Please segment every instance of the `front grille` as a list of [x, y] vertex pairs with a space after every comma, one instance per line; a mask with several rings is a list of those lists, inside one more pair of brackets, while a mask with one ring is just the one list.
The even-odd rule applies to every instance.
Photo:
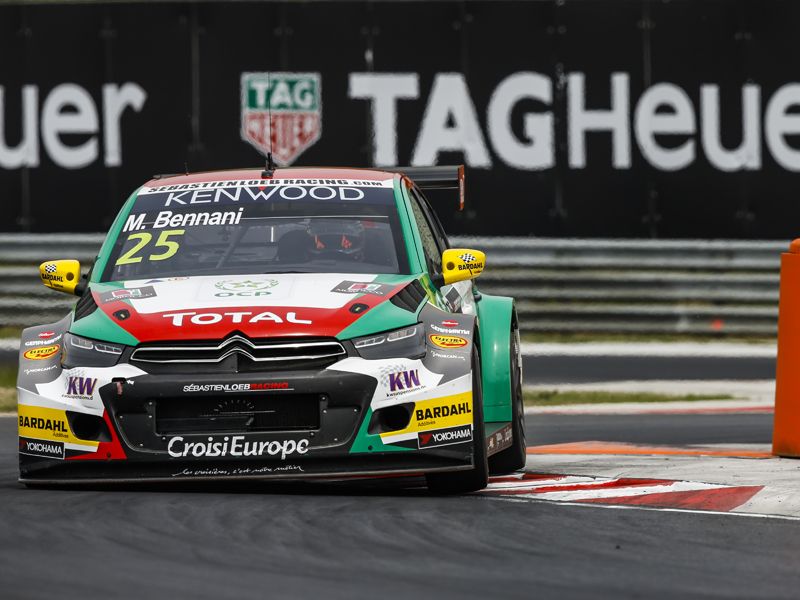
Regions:
[[156, 432], [161, 435], [185, 433], [218, 433], [229, 432], [236, 433], [282, 431], [314, 430], [320, 427], [320, 408], [321, 396], [316, 394], [245, 395], [227, 394], [222, 396], [155, 398]]
[[258, 363], [267, 368], [301, 367], [322, 366], [333, 363], [346, 355], [344, 347], [337, 340], [328, 338], [304, 339], [295, 339], [291, 341], [261, 340], [252, 340], [239, 335], [234, 335], [221, 342], [174, 342], [156, 345], [142, 345], [134, 350], [131, 357], [132, 362], [170, 364], [220, 363], [231, 356]]

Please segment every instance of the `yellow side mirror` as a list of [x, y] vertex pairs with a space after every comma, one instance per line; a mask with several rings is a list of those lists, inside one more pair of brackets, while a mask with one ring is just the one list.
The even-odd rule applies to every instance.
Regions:
[[448, 249], [443, 252], [442, 259], [443, 276], [445, 285], [449, 285], [456, 282], [466, 280], [473, 279], [480, 275], [485, 267], [485, 253], [477, 250], [469, 249]]
[[39, 268], [41, 280], [45, 286], [58, 291], [71, 294], [76, 294], [76, 287], [80, 281], [80, 262], [76, 260], [54, 260], [42, 263]]

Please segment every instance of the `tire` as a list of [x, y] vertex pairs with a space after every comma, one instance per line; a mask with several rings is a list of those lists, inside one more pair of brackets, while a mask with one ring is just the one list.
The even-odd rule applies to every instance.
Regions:
[[522, 370], [520, 350], [520, 340], [519, 329], [515, 317], [512, 322], [511, 337], [510, 360], [511, 390], [512, 424], [513, 441], [510, 447], [488, 458], [489, 466], [491, 474], [507, 474], [523, 468], [526, 463], [526, 446], [524, 405], [522, 391]]
[[[426, 474], [426, 481], [429, 491], [435, 494], [444, 495], [462, 494], [477, 491], [486, 487], [488, 482], [488, 469], [483, 411], [483, 403], [480, 359], [477, 351], [473, 348], [472, 361], [473, 415], [473, 457], [474, 467], [470, 470]], [[477, 340], [477, 332], [475, 336]]]

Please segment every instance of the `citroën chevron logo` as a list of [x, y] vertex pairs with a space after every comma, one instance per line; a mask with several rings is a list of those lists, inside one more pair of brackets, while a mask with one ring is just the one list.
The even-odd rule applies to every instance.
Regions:
[[287, 167], [304, 151], [315, 143], [321, 136], [321, 78], [319, 73], [259, 72], [241, 74], [241, 138], [265, 155], [271, 149], [276, 163]]

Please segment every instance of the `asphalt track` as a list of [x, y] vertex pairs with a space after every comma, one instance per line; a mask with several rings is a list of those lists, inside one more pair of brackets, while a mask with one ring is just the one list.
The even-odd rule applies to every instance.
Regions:
[[539, 445], [587, 441], [601, 441], [664, 445], [743, 444], [770, 444], [772, 436], [773, 414], [745, 413], [741, 414], [637, 414], [623, 415], [549, 414], [527, 415], [526, 440], [529, 445]]
[[[796, 598], [800, 579], [800, 522], [706, 514], [693, 514], [533, 503], [478, 496], [438, 498], [417, 490], [329, 485], [240, 485], [98, 490], [27, 490], [17, 483], [15, 419], [0, 417], [0, 594], [4, 598], [295, 598], [670, 598], [682, 597]], [[653, 443], [676, 438], [668, 432], [687, 426], [679, 419], [538, 415], [527, 433], [539, 443], [588, 439], [639, 440], [634, 430], [649, 432]], [[713, 430], [726, 433], [726, 441], [769, 436], [761, 415], [711, 415], [694, 436]]]

